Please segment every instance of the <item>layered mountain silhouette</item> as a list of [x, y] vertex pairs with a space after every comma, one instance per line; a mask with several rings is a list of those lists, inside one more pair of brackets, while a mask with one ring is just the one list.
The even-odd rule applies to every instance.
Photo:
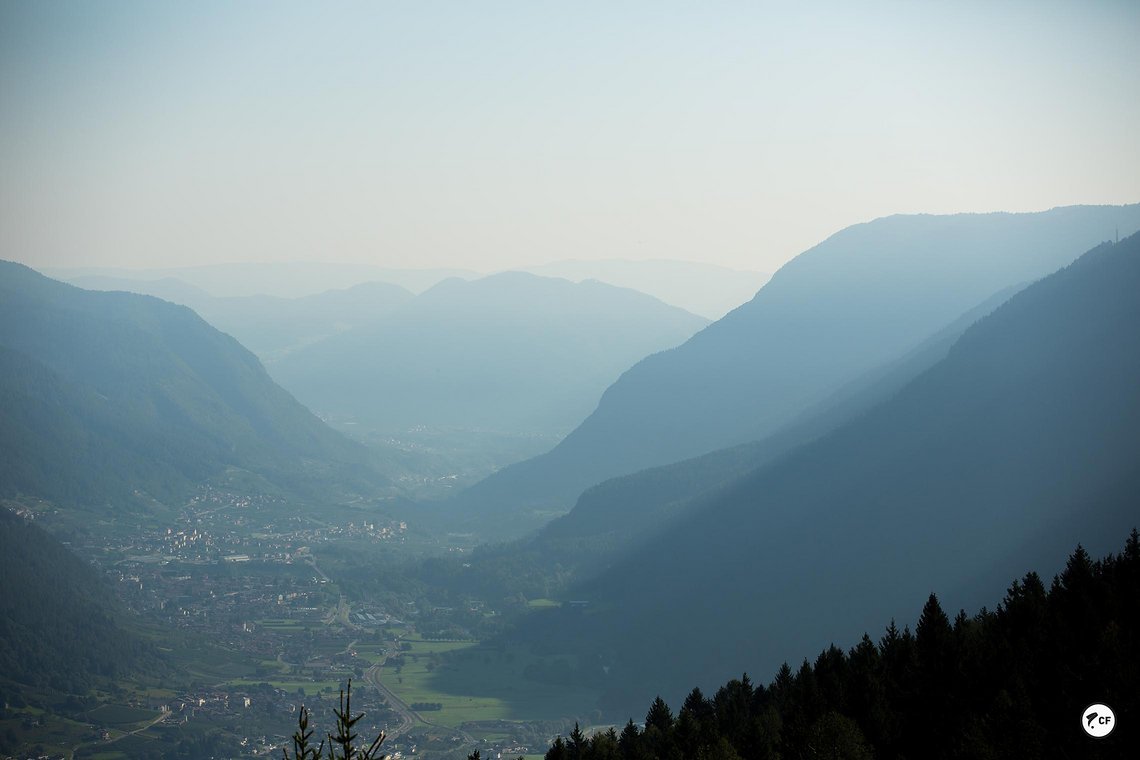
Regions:
[[568, 597], [589, 602], [586, 613], [571, 608], [537, 617], [521, 635], [573, 648], [608, 667], [609, 709], [626, 710], [630, 700], [656, 693], [678, 695], [695, 683], [705, 687], [745, 670], [766, 673], [837, 641], [851, 641], [915, 607], [935, 588], [948, 609], [973, 608], [999, 597], [1007, 578], [1029, 567], [1056, 573], [1074, 540], [1095, 553], [1106, 552], [1139, 518], [1140, 469], [1140, 289], [1140, 235], [1115, 244], [1103, 244], [1062, 270], [1031, 285], [965, 332], [945, 357], [883, 403], [836, 430], [728, 484], [696, 497], [673, 526], [627, 555], [606, 572], [568, 592]]
[[[85, 267], [45, 268], [44, 274], [83, 287], [96, 288], [98, 279], [106, 278], [134, 283], [147, 295], [156, 281], [174, 280], [215, 297], [243, 297], [255, 295], [267, 295], [293, 299], [335, 290], [348, 289], [363, 283], [376, 282], [390, 283], [417, 294], [448, 278], [455, 277], [470, 279], [480, 276], [477, 272], [461, 269], [410, 269], [385, 267], [364, 263], [346, 263], [307, 261], [277, 261], [273, 262], [238, 262], [169, 267], [157, 267], [130, 269], [113, 267]], [[115, 288], [139, 293], [135, 286], [123, 287], [116, 284]]]
[[578, 283], [515, 272], [495, 275], [474, 281], [448, 279], [416, 297], [376, 324], [353, 329], [294, 352], [268, 367], [275, 378], [320, 415], [352, 420], [370, 429], [396, 431], [422, 426], [532, 433], [563, 434], [592, 410], [603, 390], [628, 366], [647, 354], [678, 345], [706, 324], [707, 320], [637, 292], [594, 282]]
[[208, 325], [190, 309], [150, 297], [126, 293], [87, 291], [46, 278], [23, 265], [0, 261], [0, 482], [5, 496], [21, 495], [86, 505], [127, 505], [165, 498], [206, 479], [244, 474], [265, 482], [297, 488], [334, 478], [348, 487], [370, 488], [384, 482], [369, 466], [369, 452], [329, 428], [271, 380], [255, 356], [230, 337]]
[[[776, 433], [757, 441], [604, 481], [583, 491], [572, 510], [539, 527], [534, 534], [518, 540], [479, 547], [473, 555], [449, 562], [428, 561], [423, 571], [438, 583], [464, 590], [480, 598], [500, 598], [520, 593], [528, 597], [548, 597], [566, 591], [566, 585], [597, 576], [627, 552], [651, 540], [702, 501], [694, 499], [832, 431], [893, 396], [910, 381], [946, 357], [952, 345], [975, 322], [993, 311], [1017, 291], [1017, 287], [1003, 290], [942, 329], [907, 354], [852, 381]], [[478, 528], [491, 535], [509, 534], [520, 522], [518, 514], [482, 520]]]
[[542, 265], [524, 267], [523, 271], [544, 276], [562, 278], [577, 282], [592, 279], [649, 294], [667, 303], [715, 320], [750, 299], [769, 278], [771, 273], [732, 269], [706, 263], [672, 260], [638, 260], [604, 259], [600, 260], [561, 260]]
[[273, 361], [293, 351], [354, 327], [371, 324], [381, 319], [414, 297], [410, 291], [395, 285], [379, 282], [367, 282], [343, 289], [334, 289], [315, 294], [290, 298], [271, 295], [256, 295], [217, 297], [177, 279], [137, 280], [104, 276], [85, 276], [71, 279], [71, 283], [92, 290], [115, 290], [150, 295], [190, 307], [214, 327], [234, 337], [263, 361]]
[[504, 469], [460, 495], [454, 504], [474, 522], [535, 508], [567, 510], [584, 488], [609, 478], [765, 437], [777, 431], [848, 382], [903, 355], [941, 327], [1000, 290], [1050, 273], [1100, 241], [1140, 229], [1140, 205], [1116, 207], [1070, 207], [1034, 214], [966, 214], [950, 216], [894, 216], [847, 228], [789, 262], [751, 300], [675, 349], [649, 356], [624, 373], [604, 394], [596, 410], [549, 453]]

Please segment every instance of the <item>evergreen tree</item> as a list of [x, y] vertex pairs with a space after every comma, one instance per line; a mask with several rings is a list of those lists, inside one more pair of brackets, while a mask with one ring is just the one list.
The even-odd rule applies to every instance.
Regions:
[[579, 725], [576, 721], [567, 744], [568, 755], [571, 760], [582, 760], [587, 753], [589, 741], [580, 729]]
[[642, 756], [641, 745], [641, 733], [630, 717], [620, 736], [618, 743], [620, 756], [625, 760], [637, 760]]
[[1014, 582], [994, 612], [983, 608], [972, 618], [959, 611], [952, 624], [933, 593], [920, 611], [914, 633], [891, 622], [877, 645], [866, 635], [847, 653], [832, 645], [793, 673], [785, 662], [769, 688], [753, 687], [746, 677], [727, 682], [710, 701], [696, 688], [687, 696], [676, 721], [660, 696], [650, 705], [644, 733], [630, 720], [621, 733], [567, 744], [559, 737], [547, 758], [561, 760], [580, 742], [586, 760], [675, 760], [679, 758], [746, 758], [760, 760], [804, 758], [1072, 757], [1131, 758], [1138, 755], [1138, 733], [1119, 730], [1114, 741], [1090, 745], [1073, 721], [1073, 706], [1100, 700], [1112, 705], [1118, 717], [1140, 713], [1140, 607], [1140, 536], [1132, 530], [1122, 553], [1094, 562], [1079, 546], [1048, 590], [1034, 572]]
[[568, 755], [567, 748], [565, 743], [561, 736], [557, 736], [550, 749], [545, 753], [545, 760], [568, 760]]

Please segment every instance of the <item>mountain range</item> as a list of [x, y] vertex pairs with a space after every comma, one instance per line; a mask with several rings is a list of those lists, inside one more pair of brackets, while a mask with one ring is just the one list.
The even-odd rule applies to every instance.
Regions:
[[550, 452], [506, 468], [457, 496], [453, 508], [471, 524], [535, 510], [568, 510], [583, 489], [609, 478], [763, 438], [783, 428], [845, 384], [904, 355], [936, 331], [1000, 291], [1047, 275], [1100, 241], [1140, 229], [1140, 205], [1114, 207], [1069, 207], [1033, 214], [965, 214], [950, 216], [894, 216], [847, 228], [789, 262], [748, 302], [674, 349], [648, 356], [625, 372], [603, 395], [597, 409]]
[[[678, 520], [563, 596], [589, 604], [534, 616], [517, 636], [577, 650], [585, 661], [607, 668], [608, 708], [624, 710], [631, 698], [713, 684], [745, 669], [767, 671], [838, 641], [849, 641], [916, 606], [936, 587], [948, 609], [978, 606], [999, 595], [1007, 578], [1029, 567], [1055, 573], [1074, 541], [1097, 553], [1107, 551], [1140, 517], [1135, 496], [1140, 487], [1140, 385], [1134, 381], [1140, 374], [1140, 235], [1093, 249], [1071, 265], [1024, 289], [963, 333], [944, 358], [874, 408], [816, 440], [691, 499]], [[648, 532], [655, 518], [641, 517]]]
[[715, 320], [749, 300], [770, 277], [769, 273], [729, 268], [705, 263], [671, 260], [647, 260], [604, 259], [600, 260], [561, 260], [542, 265], [519, 267], [520, 271], [577, 282], [592, 279], [616, 286], [637, 290], [696, 314]]
[[384, 485], [366, 449], [329, 428], [272, 381], [256, 357], [231, 338], [208, 325], [190, 309], [151, 297], [125, 293], [88, 291], [51, 280], [22, 265], [0, 261], [0, 477], [4, 496], [25, 496], [99, 507], [139, 506], [166, 499], [208, 479], [250, 479], [261, 484], [306, 488], [334, 477], [347, 488], [373, 489]]
[[419, 295], [378, 322], [354, 328], [298, 350], [268, 366], [275, 379], [322, 416], [351, 421], [369, 429], [397, 431], [420, 427], [487, 430], [531, 434], [563, 434], [593, 410], [602, 392], [626, 367], [648, 354], [678, 345], [708, 322], [704, 319], [638, 292], [589, 281], [577, 284], [513, 271], [472, 281], [449, 279]]

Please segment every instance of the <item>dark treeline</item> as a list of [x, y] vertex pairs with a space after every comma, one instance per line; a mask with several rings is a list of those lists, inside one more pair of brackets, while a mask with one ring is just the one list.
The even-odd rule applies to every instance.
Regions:
[[[794, 671], [785, 664], [767, 687], [751, 683], [747, 675], [723, 685], [710, 699], [694, 688], [675, 717], [660, 696], [652, 703], [641, 729], [631, 720], [620, 733], [612, 729], [589, 738], [576, 729], [567, 740], [559, 737], [546, 754], [547, 760], [649, 760], [653, 758], [845, 758], [1108, 758], [1140, 756], [1137, 727], [1140, 672], [1140, 538], [1134, 528], [1122, 554], [1095, 561], [1079, 546], [1048, 588], [1034, 572], [1013, 583], [995, 611], [983, 609], [972, 618], [961, 612], [951, 620], [931, 593], [913, 631], [890, 624], [877, 644], [867, 635], [847, 653], [834, 645]], [[1118, 729], [1103, 739], [1088, 738], [1078, 727], [1082, 709], [1094, 702], [1106, 702], [1115, 712]]]

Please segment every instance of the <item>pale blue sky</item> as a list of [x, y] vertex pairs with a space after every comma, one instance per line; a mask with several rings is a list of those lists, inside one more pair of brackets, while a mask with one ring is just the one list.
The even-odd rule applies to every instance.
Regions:
[[767, 271], [844, 226], [891, 213], [1046, 209], [1060, 204], [1140, 202], [1140, 4], [1131, 2], [685, 3], [422, 2], [347, 4], [260, 2], [209, 3], [5, 2], [0, 10], [0, 256], [39, 266], [162, 266], [229, 261], [307, 260], [366, 261], [389, 266], [449, 266], [483, 270], [568, 258], [680, 258]]

